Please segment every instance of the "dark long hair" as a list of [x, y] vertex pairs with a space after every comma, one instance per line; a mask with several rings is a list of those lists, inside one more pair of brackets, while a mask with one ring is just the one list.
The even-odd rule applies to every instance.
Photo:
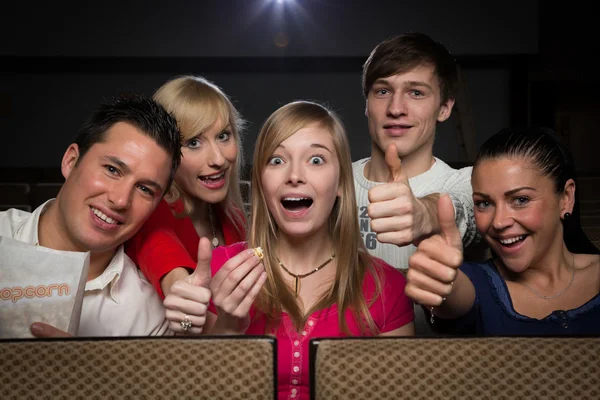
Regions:
[[[555, 191], [558, 195], [563, 192], [567, 181], [573, 178], [577, 190], [576, 170], [573, 159], [569, 152], [557, 139], [553, 131], [547, 128], [521, 128], [519, 129], [504, 129], [491, 137], [481, 147], [474, 165], [474, 169], [482, 161], [501, 157], [522, 158], [538, 168], [540, 172], [551, 179], [555, 186]], [[593, 245], [583, 231], [581, 225], [578, 196], [579, 191], [575, 190], [574, 207], [571, 217], [563, 220], [563, 239], [569, 251], [574, 253], [593, 254], [600, 254], [599, 250]]]

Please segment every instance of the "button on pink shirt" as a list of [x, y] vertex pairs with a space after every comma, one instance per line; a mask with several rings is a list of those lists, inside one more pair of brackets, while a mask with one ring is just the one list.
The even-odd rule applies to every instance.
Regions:
[[[348, 336], [343, 333], [338, 325], [338, 306], [334, 304], [329, 308], [317, 311], [310, 316], [300, 332], [296, 331], [290, 318], [286, 313], [282, 313], [282, 321], [275, 333], [278, 347], [278, 399], [306, 400], [310, 398], [309, 379], [309, 341], [315, 338]], [[381, 333], [392, 331], [414, 321], [413, 305], [404, 292], [406, 281], [402, 274], [381, 260], [377, 259], [381, 274], [382, 293], [369, 308], [373, 321]], [[218, 247], [213, 252], [211, 267], [213, 276], [226, 261], [247, 248], [245, 241], [228, 246]], [[254, 319], [256, 311], [252, 309], [250, 313], [253, 321], [245, 334], [252, 335], [265, 335], [266, 318], [262, 317], [258, 319]], [[370, 334], [361, 334], [359, 327], [351, 311], [347, 310], [345, 319], [352, 336], [367, 336]], [[368, 304], [375, 291], [375, 284], [372, 276], [368, 275], [363, 285], [363, 290]], [[211, 304], [210, 311], [216, 312]]]

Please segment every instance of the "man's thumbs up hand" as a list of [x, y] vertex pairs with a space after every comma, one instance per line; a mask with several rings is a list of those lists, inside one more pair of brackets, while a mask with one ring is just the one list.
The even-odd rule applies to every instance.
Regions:
[[388, 182], [374, 187], [369, 190], [368, 197], [370, 203], [366, 211], [371, 219], [371, 230], [377, 234], [377, 241], [384, 243], [391, 243], [400, 246], [404, 246], [412, 243], [421, 237], [425, 219], [424, 215], [427, 211], [425, 206], [414, 195], [409, 184], [409, 179], [398, 155], [395, 144], [389, 144], [385, 154], [385, 159], [389, 172]]

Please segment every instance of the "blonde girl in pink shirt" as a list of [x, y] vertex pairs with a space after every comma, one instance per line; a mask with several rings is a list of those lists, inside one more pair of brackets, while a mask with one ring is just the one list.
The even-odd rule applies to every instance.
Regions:
[[[264, 124], [257, 141], [253, 161], [252, 184], [252, 210], [248, 241], [218, 248], [213, 251], [211, 266], [213, 276], [211, 286], [214, 307], [209, 310], [205, 332], [211, 334], [269, 334], [278, 337], [278, 399], [309, 399], [309, 339], [320, 337], [398, 335], [414, 335], [412, 302], [404, 295], [405, 277], [382, 260], [371, 257], [366, 250], [360, 235], [352, 174], [350, 148], [343, 126], [336, 115], [319, 104], [303, 100], [285, 105], [273, 113]], [[251, 249], [258, 247], [263, 249], [264, 257], [261, 261]]]

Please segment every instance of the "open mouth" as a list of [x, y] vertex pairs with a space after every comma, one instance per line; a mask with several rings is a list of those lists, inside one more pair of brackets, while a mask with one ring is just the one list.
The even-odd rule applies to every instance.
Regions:
[[220, 190], [225, 186], [226, 182], [226, 172], [225, 170], [216, 174], [208, 175], [199, 175], [198, 178], [204, 187], [213, 190]]
[[209, 183], [215, 183], [223, 179], [225, 175], [225, 171], [221, 171], [223, 172], [217, 174], [211, 175], [198, 176], [198, 178], [204, 182]]
[[497, 239], [503, 246], [508, 247], [514, 247], [524, 240], [529, 235], [522, 235], [514, 237], [503, 239]]
[[286, 210], [294, 212], [299, 212], [310, 208], [313, 203], [313, 199], [306, 197], [286, 197], [281, 200], [281, 204]]
[[90, 207], [92, 211], [97, 217], [103, 221], [108, 224], [115, 225], [121, 225], [122, 223], [111, 218], [106, 215], [101, 211], [93, 207]]

